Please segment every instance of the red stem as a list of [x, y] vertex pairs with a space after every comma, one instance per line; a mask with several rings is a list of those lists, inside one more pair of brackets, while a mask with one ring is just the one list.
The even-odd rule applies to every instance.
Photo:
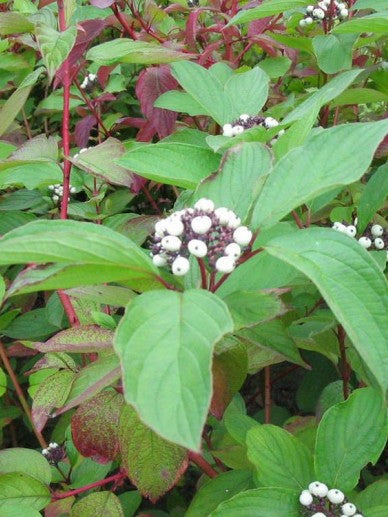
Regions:
[[126, 476], [124, 472], [120, 472], [116, 474], [102, 480], [83, 486], [83, 487], [66, 492], [60, 493], [53, 493], [53, 501], [67, 498], [73, 496], [75, 496], [96, 487], [102, 486], [111, 482], [122, 480]]
[[131, 28], [126, 19], [119, 10], [116, 4], [112, 4], [111, 8], [114, 13], [116, 18], [128, 34], [132, 39], [136, 40], [137, 38], [136, 32]]
[[177, 291], [179, 289], [177, 289], [171, 284], [170, 284], [164, 280], [161, 276], [156, 276], [156, 280], [160, 282], [166, 289], [173, 290]]
[[141, 187], [145, 195], [153, 208], [158, 215], [161, 215], [161, 212], [155, 201], [152, 197], [146, 185], [142, 185], [142, 187]]
[[189, 454], [189, 460], [193, 463], [197, 465], [208, 477], [213, 478], [217, 477], [220, 474], [199, 454], [191, 451]]
[[71, 326], [76, 326], [80, 324], [78, 317], [73, 306], [71, 302], [70, 297], [61, 290], [58, 290], [58, 295], [65, 311], [67, 317]]
[[99, 115], [97, 111], [93, 106], [90, 100], [87, 96], [84, 91], [81, 87], [76, 77], [73, 81], [80, 93], [83, 99], [92, 113], [95, 118], [96, 118], [97, 122], [103, 131], [106, 137], [110, 137], [110, 133], [104, 125], [104, 124]]
[[205, 264], [203, 260], [204, 259], [198, 258], [197, 259], [200, 268], [201, 276], [201, 285], [202, 289], [207, 289], [207, 276]]
[[295, 210], [294, 209], [291, 213], [299, 229], [303, 229], [304, 227], [304, 226], [299, 216]]

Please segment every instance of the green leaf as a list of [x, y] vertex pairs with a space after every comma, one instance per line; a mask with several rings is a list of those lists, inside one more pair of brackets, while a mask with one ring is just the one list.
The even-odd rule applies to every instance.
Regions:
[[302, 7], [310, 3], [306, 0], [267, 0], [259, 6], [250, 9], [242, 10], [233, 17], [227, 26], [246, 23], [271, 16], [276, 14], [283, 13], [288, 10], [295, 8]]
[[32, 477], [45, 484], [49, 485], [52, 477], [50, 465], [42, 454], [34, 450], [20, 447], [14, 447], [16, 448], [3, 449], [0, 453], [0, 475], [16, 472], [20, 472]]
[[6, 393], [7, 389], [7, 378], [5, 373], [1, 367], [0, 368], [0, 397], [4, 395]]
[[189, 290], [183, 293], [169, 291], [151, 292], [140, 295], [130, 304], [116, 331], [115, 350], [120, 357], [123, 375], [124, 393], [127, 402], [135, 406], [142, 421], [162, 437], [191, 449], [199, 450], [202, 429], [205, 421], [211, 398], [211, 376], [210, 371], [213, 346], [225, 333], [232, 331], [233, 323], [226, 305], [216, 296], [206, 291], [198, 290]]
[[388, 31], [388, 10], [375, 13], [362, 17], [354, 17], [350, 20], [346, 22], [337, 25], [333, 30], [333, 32], [338, 33], [355, 33], [357, 34], [365, 32], [370, 32], [380, 34], [386, 34]]
[[188, 465], [187, 451], [181, 447], [165, 440], [141, 422], [135, 410], [129, 406], [124, 406], [121, 414], [119, 431], [121, 448], [121, 465], [126, 471], [132, 483], [139, 489], [143, 496], [147, 497], [154, 503], [178, 482]]
[[61, 370], [46, 378], [42, 383], [41, 383], [33, 399], [32, 412], [32, 417], [35, 427], [40, 431], [43, 429], [48, 419], [51, 415], [52, 410], [61, 406], [66, 400], [75, 378], [75, 373], [68, 370]]
[[36, 36], [41, 54], [49, 75], [50, 80], [52, 80], [56, 72], [69, 54], [75, 42], [77, 34], [77, 30], [75, 26], [69, 28], [63, 32], [59, 32], [47, 25], [37, 24], [35, 31]]
[[7, 503], [1, 507], [2, 517], [41, 517], [41, 513], [31, 507], [24, 504], [9, 504]]
[[270, 424], [258, 426], [248, 431], [246, 441], [248, 450], [247, 452], [248, 458], [254, 465], [256, 469], [256, 478], [259, 484], [263, 486], [273, 486], [303, 490], [311, 481], [314, 477], [313, 457], [308, 448], [294, 436], [279, 427]]
[[89, 148], [81, 153], [74, 156], [71, 161], [79, 168], [92, 175], [114, 185], [122, 185], [127, 187], [131, 187], [133, 180], [133, 174], [126, 169], [115, 164], [115, 160], [121, 157], [125, 151], [124, 145], [117, 139], [110, 137], [102, 143], [94, 147]]
[[220, 161], [220, 155], [215, 154], [209, 149], [199, 146], [189, 144], [177, 143], [166, 143], [162, 142], [139, 147], [126, 153], [116, 162], [120, 165], [128, 169], [137, 173], [143, 177], [159, 182], [179, 186], [185, 188], [195, 188], [201, 180], [217, 169]]
[[353, 7], [353, 8], [358, 10], [363, 9], [373, 9], [377, 11], [384, 10], [386, 9], [386, 0], [357, 0]]
[[260, 61], [258, 65], [271, 79], [275, 79], [280, 77], [286, 74], [290, 67], [292, 63], [290, 59], [285, 56], [280, 57], [270, 57]]
[[268, 150], [261, 144], [252, 142], [240, 144], [234, 147], [227, 152], [223, 159], [221, 169], [216, 173], [201, 182], [193, 196], [192, 200], [195, 201], [203, 197], [211, 198], [217, 206], [224, 206], [236, 212], [243, 221], [246, 219], [252, 204], [258, 194], [271, 167], [271, 157]]
[[342, 70], [346, 70], [352, 68], [352, 47], [358, 36], [351, 35], [339, 36], [332, 34], [314, 36], [312, 41], [314, 50], [319, 68], [324, 72], [328, 74], [334, 74]]
[[34, 24], [29, 21], [27, 17], [21, 14], [14, 12], [2, 12], [0, 19], [0, 35], [5, 35], [18, 33], [31, 32], [34, 30]]
[[[349, 184], [359, 179], [366, 171], [380, 142], [384, 137], [388, 129], [388, 122], [384, 120], [380, 122], [347, 124], [320, 131], [311, 135], [303, 146], [293, 149], [277, 162], [260, 193], [259, 197], [253, 210], [252, 223], [254, 228], [261, 226], [269, 226], [278, 221], [296, 207], [338, 186]], [[355, 152], [349, 153], [349, 147]]]
[[225, 303], [227, 304], [234, 321], [235, 331], [247, 327], [251, 327], [285, 313], [285, 307], [279, 297], [274, 293], [268, 293], [257, 291], [235, 291], [224, 298]]
[[107, 390], [98, 394], [79, 406], [76, 412], [72, 417], [71, 423], [72, 435], [74, 444], [78, 451], [85, 457], [90, 457], [95, 461], [101, 463], [106, 463], [115, 460], [120, 451], [120, 447], [118, 431], [121, 409], [124, 403], [123, 396], [114, 390]]
[[257, 114], [264, 104], [268, 95], [268, 76], [258, 66], [244, 73], [236, 73], [232, 75], [223, 84], [215, 73], [195, 63], [184, 61], [175, 63], [171, 66], [173, 75], [185, 90], [203, 109], [204, 114], [208, 114], [220, 125], [233, 121], [243, 113]]
[[[105, 269], [105, 281], [108, 282], [109, 270], [114, 278], [116, 269], [121, 270], [120, 277], [124, 268], [128, 270], [127, 280], [136, 283], [137, 289], [144, 282], [148, 285], [152, 284], [154, 276], [158, 271], [148, 256], [142, 250], [126, 237], [101, 225], [71, 221], [54, 221], [40, 220], [16, 229], [3, 236], [0, 241], [0, 264], [9, 264], [33, 262], [40, 264], [52, 262], [79, 265], [82, 271], [82, 263], [88, 267], [94, 265], [95, 269]], [[82, 279], [77, 283], [82, 285]], [[67, 283], [66, 287], [71, 287]]]
[[16, 339], [27, 339], [34, 340], [45, 339], [52, 333], [57, 331], [58, 327], [49, 322], [45, 308], [40, 308], [22, 314], [12, 321], [12, 322], [2, 333], [7, 336]]
[[193, 56], [191, 54], [179, 52], [167, 47], [143, 41], [124, 38], [119, 38], [103, 43], [92, 48], [86, 53], [86, 59], [95, 62], [100, 65], [111, 65], [119, 62], [123, 63], [154, 64], [169, 63], [184, 59], [189, 59]]
[[3, 160], [9, 157], [10, 154], [12, 154], [12, 152], [16, 150], [16, 146], [8, 142], [4, 141], [0, 141], [0, 159]]
[[34, 509], [39, 510], [49, 504], [51, 500], [50, 492], [46, 486], [36, 479], [25, 474], [17, 472], [0, 475], [0, 508], [9, 504], [16, 505], [28, 506]]
[[379, 479], [366, 487], [365, 489], [355, 495], [354, 504], [361, 509], [364, 513], [366, 509], [371, 508], [375, 506], [388, 506], [388, 479]]
[[72, 507], [71, 516], [74, 517], [95, 517], [98, 515], [102, 515], [105, 517], [125, 517], [121, 506], [120, 501], [116, 495], [109, 491], [102, 491], [100, 492], [87, 495], [79, 501]]
[[[27, 76], [11, 96], [6, 101], [2, 106], [0, 110], [0, 136], [6, 133], [6, 132], [24, 105], [29, 95], [33, 85], [35, 84], [42, 72], [43, 68], [41, 67], [36, 70]], [[2, 17], [6, 15], [12, 13], [2, 13]]]
[[44, 353], [51, 352], [61, 352], [65, 351], [75, 353], [83, 353], [98, 352], [105, 349], [111, 349], [113, 346], [113, 331], [99, 327], [95, 325], [86, 325], [82, 326], [74, 327], [61, 331], [44, 343], [37, 343], [36, 346], [39, 351]]
[[362, 70], [358, 69], [354, 69], [342, 73], [337, 76], [311, 95], [289, 114], [285, 117], [282, 123], [287, 124], [308, 116], [314, 110], [317, 116], [320, 108], [335, 98], [350, 86], [357, 77], [361, 74]]
[[0, 275], [0, 305], [3, 300], [6, 289], [6, 285], [3, 276]]
[[331, 107], [340, 106], [350, 104], [365, 104], [379, 102], [388, 102], [388, 95], [380, 91], [368, 88], [352, 88], [345, 91], [338, 96], [335, 100], [331, 102]]
[[184, 517], [203, 517], [210, 514], [221, 502], [228, 500], [235, 495], [252, 487], [252, 472], [243, 470], [231, 470], [233, 471], [224, 472], [215, 478], [207, 481], [203, 484], [195, 495]]
[[357, 228], [360, 233], [364, 231], [367, 225], [372, 219], [379, 208], [381, 208], [384, 204], [388, 190], [388, 164], [386, 163], [378, 168], [370, 178], [361, 196], [357, 210], [358, 220]]
[[204, 115], [208, 115], [204, 107], [197, 102], [190, 94], [181, 91], [175, 90], [171, 90], [164, 93], [158, 97], [154, 104], [154, 108], [155, 107], [166, 109], [183, 113], [187, 113], [191, 116]]
[[[316, 439], [315, 460], [315, 470], [318, 479], [327, 484], [346, 492], [351, 490], [357, 485], [361, 469], [370, 462], [376, 463], [386, 443], [387, 437], [387, 426], [386, 409], [381, 394], [371, 388], [362, 388], [352, 393], [347, 401], [337, 404], [329, 409], [324, 415], [319, 425]], [[348, 436], [352, 436], [351, 441]]]
[[368, 370], [370, 379], [385, 391], [388, 385], [388, 356], [386, 344], [388, 340], [388, 329], [385, 323], [387, 310], [386, 282], [376, 263], [362, 247], [352, 238], [329, 229], [321, 228], [310, 228], [287, 236], [279, 237], [269, 242], [266, 246], [267, 251], [272, 255], [292, 265], [301, 271], [314, 282], [338, 320], [344, 327], [349, 337]]
[[236, 517], [236, 515], [242, 515], [245, 517], [300, 517], [300, 505], [298, 500], [299, 492], [285, 488], [271, 488], [265, 487], [250, 490], [240, 493], [229, 500], [220, 504], [215, 511], [210, 514], [210, 517]]
[[388, 505], [386, 506], [375, 506], [370, 508], [364, 513], [365, 517], [386, 517], [388, 510]]

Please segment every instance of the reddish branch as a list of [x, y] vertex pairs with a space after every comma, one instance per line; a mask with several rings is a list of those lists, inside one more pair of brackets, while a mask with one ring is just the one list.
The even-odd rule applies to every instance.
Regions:
[[10, 362], [5, 349], [4, 345], [0, 342], [0, 356], [10, 378], [14, 386], [17, 395], [21, 405], [27, 417], [31, 424], [34, 433], [39, 443], [42, 448], [46, 448], [47, 444], [44, 438], [40, 432], [36, 428], [33, 421], [30, 408], [25, 397], [22, 389], [15, 373]]
[[197, 260], [200, 268], [201, 278], [201, 285], [202, 289], [207, 289], [207, 276], [205, 264], [203, 260], [204, 259], [198, 258]]
[[208, 477], [213, 478], [218, 476], [220, 474], [199, 454], [194, 452], [190, 452], [189, 455], [189, 460], [193, 463], [197, 465]]
[[73, 496], [75, 496], [91, 489], [105, 485], [111, 482], [116, 482], [121, 481], [127, 476], [123, 471], [104, 479], [67, 492], [55, 493], [51, 496], [54, 501], [67, 498]]

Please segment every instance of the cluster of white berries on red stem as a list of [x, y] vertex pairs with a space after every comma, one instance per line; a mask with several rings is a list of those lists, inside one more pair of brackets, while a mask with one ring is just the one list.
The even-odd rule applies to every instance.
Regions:
[[[241, 134], [246, 130], [250, 129], [257, 126], [261, 126], [267, 129], [271, 129], [278, 126], [279, 122], [275, 119], [271, 117], [253, 116], [246, 114], [242, 114], [239, 118], [230, 124], [223, 125], [223, 135], [228, 137], [232, 137]], [[282, 128], [277, 135], [278, 137], [285, 133]]]
[[81, 89], [88, 89], [91, 87], [93, 87], [96, 82], [97, 76], [98, 75], [90, 73], [86, 75], [83, 81], [80, 86]]
[[308, 5], [305, 10], [305, 17], [299, 21], [299, 25], [302, 26], [311, 25], [314, 21], [318, 22], [329, 19], [334, 20], [338, 19], [342, 20], [347, 18], [349, 14], [348, 9], [346, 3], [339, 2], [335, 0], [323, 0], [319, 1], [317, 5]]
[[215, 208], [213, 201], [202, 197], [195, 203], [194, 207], [181, 210], [175, 212], [165, 219], [158, 221], [155, 225], [155, 232], [153, 236], [153, 242], [150, 247], [153, 263], [159, 267], [169, 265], [173, 274], [179, 276], [187, 274], [190, 269], [190, 256], [205, 260], [210, 268], [222, 273], [230, 273], [235, 269], [237, 261], [250, 243], [252, 238], [252, 233], [246, 226], [242, 226], [240, 218], [231, 210], [225, 207]]
[[302, 491], [299, 498], [300, 503], [304, 506], [306, 516], [313, 517], [363, 517], [357, 510], [356, 506], [347, 500], [343, 492], [335, 488], [330, 490], [325, 484], [318, 481], [314, 481], [309, 485], [308, 489]]
[[[59, 184], [48, 185], [48, 189], [53, 192], [52, 199], [54, 203], [58, 203], [60, 199], [64, 198], [63, 197], [63, 192], [64, 190], [63, 185]], [[76, 188], [70, 185], [69, 186], [69, 191], [72, 195], [76, 192]], [[70, 195], [68, 198], [69, 202], [70, 200]]]
[[[366, 249], [372, 248], [379, 250], [387, 249], [387, 245], [384, 239], [384, 229], [381, 225], [377, 224], [368, 225], [363, 235], [358, 238], [360, 245]], [[347, 234], [351, 237], [355, 238], [357, 234], [357, 230], [356, 226], [357, 222], [357, 218], [352, 225], [347, 225], [343, 223], [336, 221], [332, 226], [333, 229], [341, 233]]]
[[48, 462], [52, 464], [56, 464], [60, 461], [65, 457], [65, 453], [64, 448], [59, 445], [55, 442], [51, 442], [47, 448], [42, 449], [42, 455], [46, 458]]

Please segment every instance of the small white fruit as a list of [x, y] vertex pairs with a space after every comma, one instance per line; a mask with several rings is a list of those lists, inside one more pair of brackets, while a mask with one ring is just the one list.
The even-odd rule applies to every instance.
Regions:
[[155, 232], [157, 236], [163, 237], [166, 230], [166, 223], [164, 220], [160, 220], [155, 223]]
[[235, 259], [237, 259], [241, 254], [241, 247], [236, 243], [229, 243], [231, 244], [227, 245], [224, 251], [225, 255], [233, 257]]
[[354, 517], [363, 517], [363, 515], [358, 513], [353, 516]]
[[218, 218], [221, 225], [227, 225], [232, 215], [234, 215], [230, 210], [224, 207], [219, 207], [214, 212], [217, 217]]
[[355, 237], [357, 230], [355, 226], [351, 225], [350, 225], [346, 227], [346, 233], [351, 237]]
[[371, 231], [372, 235], [376, 237], [378, 237], [382, 236], [384, 231], [382, 226], [378, 224], [376, 224], [372, 226]]
[[384, 240], [380, 238], [376, 238], [374, 241], [374, 247], [375, 245], [376, 249], [380, 249], [378, 250], [384, 249], [385, 245]]
[[345, 8], [346, 9], [342, 9], [340, 12], [341, 19], [342, 18], [347, 18], [349, 13], [348, 11], [349, 10]]
[[161, 244], [164, 249], [168, 251], [174, 252], [179, 250], [181, 246], [181, 240], [176, 236], [169, 235], [164, 237], [163, 237], [161, 241]]
[[189, 270], [190, 269], [190, 265], [189, 260], [184, 257], [180, 256], [178, 256], [174, 261], [172, 264], [172, 273], [177, 276], [182, 276], [186, 274]]
[[76, 187], [70, 187], [70, 193], [74, 194], [75, 192], [76, 194]]
[[250, 116], [247, 114], [243, 114], [241, 115], [240, 115], [239, 119], [241, 120], [239, 121], [246, 122], [249, 120]]
[[300, 493], [299, 502], [304, 506], [308, 506], [313, 502], [313, 498], [311, 494], [308, 490], [303, 490], [301, 494]]
[[345, 497], [343, 493], [340, 490], [336, 489], [332, 489], [328, 491], [327, 497], [331, 503], [335, 504], [339, 504], [343, 502]]
[[155, 254], [157, 255], [153, 255], [152, 260], [154, 265], [158, 267], [162, 267], [166, 265], [167, 263], [166, 258], [161, 254]]
[[193, 239], [189, 241], [188, 245], [188, 249], [191, 254], [199, 258], [205, 257], [207, 253], [207, 247], [206, 243], [197, 239]]
[[194, 204], [194, 208], [207, 212], [212, 212], [214, 209], [214, 203], [212, 200], [205, 198], [201, 198]]
[[372, 244], [371, 240], [367, 237], [364, 236], [360, 238], [359, 237], [358, 241], [361, 245], [363, 247], [366, 249], [370, 248], [371, 244]]
[[321, 485], [322, 484], [318, 481], [313, 481], [315, 482], [310, 483], [308, 487], [309, 492], [313, 495], [316, 496], [318, 496], [318, 492]]
[[264, 123], [265, 127], [269, 129], [275, 127], [279, 125], [279, 122], [275, 119], [271, 117], [266, 117], [264, 121]]
[[305, 18], [305, 24], [308, 25], [312, 24], [313, 23], [313, 19], [312, 17], [309, 17]]
[[233, 127], [233, 135], [238, 135], [243, 133], [244, 131], [244, 127], [240, 125], [237, 125]]
[[166, 230], [169, 234], [175, 236], [181, 236], [184, 230], [184, 226], [182, 222], [180, 221], [178, 217], [177, 217], [166, 222]]
[[326, 515], [325, 514], [321, 512], [316, 512], [318, 513], [314, 513], [311, 517], [326, 517]]
[[222, 273], [231, 273], [235, 268], [235, 262], [233, 258], [229, 256], [223, 256], [219, 258], [218, 258], [216, 262], [215, 266], [217, 270], [218, 271]]
[[322, 10], [326, 11], [328, 6], [327, 5], [324, 1], [320, 1], [318, 4], [318, 5]]
[[191, 223], [191, 227], [194, 232], [198, 234], [205, 234], [211, 228], [212, 224], [210, 217], [206, 216], [197, 216], [192, 219]]
[[58, 202], [59, 201], [59, 197], [58, 195], [54, 195], [53, 194], [52, 199], [54, 202]]
[[48, 190], [53, 191], [55, 187], [53, 186], [55, 185], [49, 185], [48, 188]]
[[314, 10], [314, 6], [312, 5], [308, 5], [306, 8], [306, 12], [310, 13], [311, 12]]
[[328, 492], [328, 488], [324, 483], [320, 483], [320, 485], [316, 490], [316, 495], [321, 498], [322, 498], [326, 497]]
[[228, 137], [232, 137], [234, 134], [233, 130], [233, 126], [230, 124], [225, 124], [223, 127], [223, 135]]
[[233, 233], [233, 238], [236, 243], [241, 246], [247, 246], [250, 242], [252, 238], [252, 232], [245, 226], [239, 226]]
[[320, 8], [315, 8], [313, 11], [313, 16], [319, 19], [323, 19], [325, 16], [325, 12]]
[[233, 213], [232, 213], [229, 220], [228, 225], [229, 228], [236, 229], [241, 223], [241, 219], [238, 217]]
[[347, 503], [343, 505], [341, 509], [344, 515], [347, 516], [354, 516], [355, 512], [356, 514], [357, 509], [355, 505], [351, 503]]
[[302, 19], [299, 21], [299, 25], [302, 27], [306, 25], [306, 23], [305, 19]]

